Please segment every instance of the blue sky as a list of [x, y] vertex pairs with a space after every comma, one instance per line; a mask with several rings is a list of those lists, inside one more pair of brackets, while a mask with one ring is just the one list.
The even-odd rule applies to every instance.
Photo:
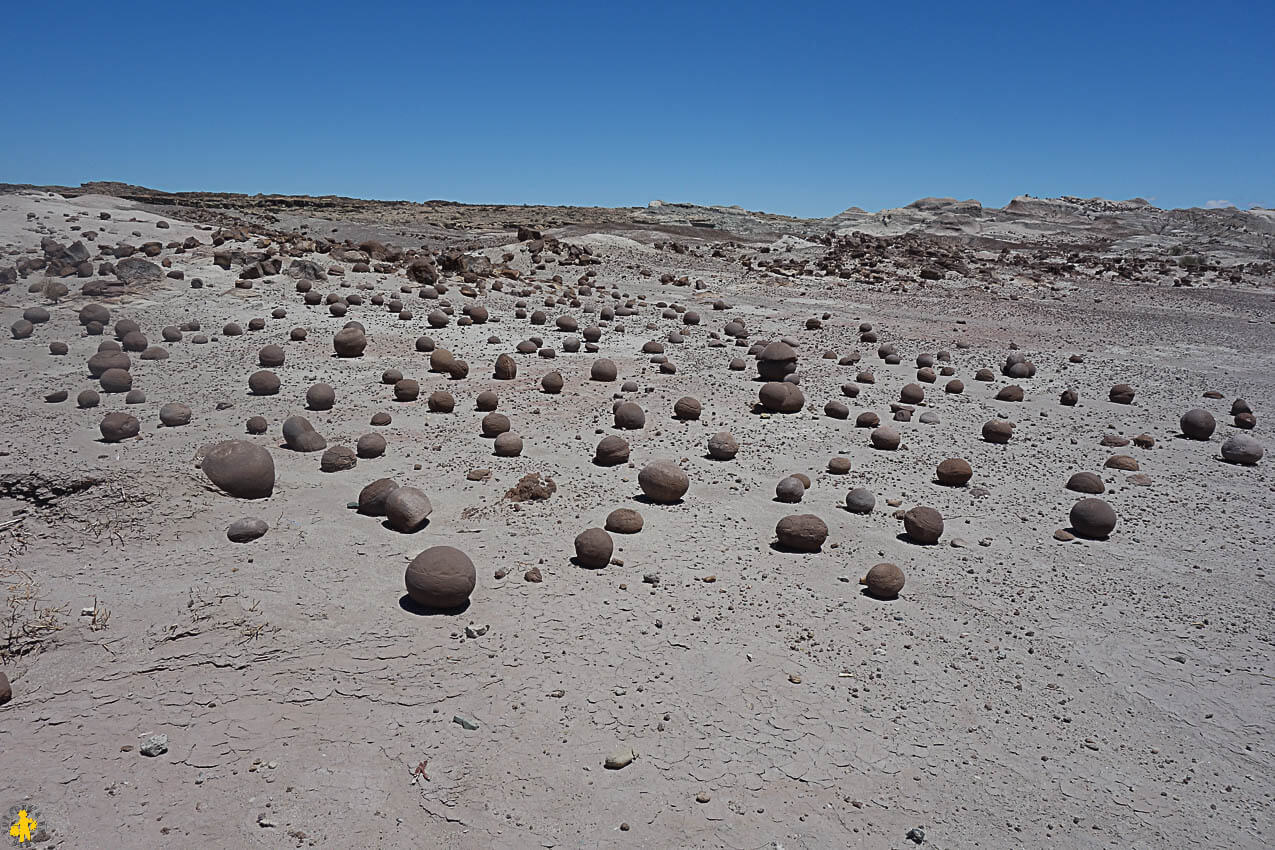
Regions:
[[328, 194], [392, 199], [635, 206], [657, 199], [727, 204], [804, 216], [828, 216], [852, 205], [879, 210], [933, 194], [1003, 204], [1016, 194], [1145, 197], [1162, 206], [1275, 205], [1275, 1], [1248, 2], [838, 2], [448, 3], [157, 3], [74, 1], [6, 3], [0, 15], [7, 36], [0, 57], [0, 182], [63, 183], [109, 178], [163, 189]]

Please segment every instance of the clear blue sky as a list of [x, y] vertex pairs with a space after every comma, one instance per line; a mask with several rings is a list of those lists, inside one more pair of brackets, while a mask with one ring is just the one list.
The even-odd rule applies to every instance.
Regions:
[[63, 183], [109, 178], [163, 189], [329, 194], [392, 199], [637, 206], [655, 198], [726, 204], [806, 216], [903, 205], [923, 195], [973, 197], [998, 206], [1017, 194], [1146, 197], [1161, 206], [1202, 206], [1213, 200], [1275, 207], [1275, 0], [1188, 2], [976, 2], [838, 2], [446, 3], [242, 3], [31, 1], [4, 4], [0, 57], [0, 182]]

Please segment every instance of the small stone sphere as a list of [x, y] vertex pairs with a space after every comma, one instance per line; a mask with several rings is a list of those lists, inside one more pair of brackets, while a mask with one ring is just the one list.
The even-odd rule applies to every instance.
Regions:
[[610, 535], [605, 529], [594, 527], [581, 532], [574, 540], [574, 545], [577, 564], [583, 567], [594, 569], [602, 568], [608, 565], [612, 556], [614, 543]]
[[924, 401], [924, 390], [920, 385], [913, 383], [909, 383], [903, 387], [900, 393], [900, 401], [906, 404], [919, 404]]
[[512, 356], [506, 353], [502, 353], [497, 358], [494, 365], [494, 378], [497, 380], [512, 380], [516, 378], [517, 369], [517, 365]]
[[635, 430], [643, 428], [645, 424], [645, 413], [637, 403], [629, 401], [624, 401], [617, 405], [614, 412], [614, 424], [617, 429], [628, 430]]
[[732, 371], [743, 371], [746, 367], [746, 360], [743, 358], [732, 358], [727, 367]]
[[275, 480], [275, 469], [272, 457], [265, 448], [246, 441], [230, 440], [215, 444], [204, 453], [201, 468], [212, 483], [229, 495], [237, 498], [254, 499], [271, 496]]
[[425, 609], [446, 611], [458, 609], [467, 604], [476, 585], [476, 570], [470, 558], [460, 550], [449, 546], [435, 546], [425, 550], [415, 557], [406, 569], [404, 580], [407, 592], [412, 601]]
[[1190, 439], [1203, 441], [1207, 441], [1215, 431], [1216, 425], [1214, 417], [1204, 409], [1197, 408], [1188, 411], [1180, 419], [1181, 432]]
[[413, 487], [398, 487], [387, 496], [385, 502], [385, 512], [391, 527], [402, 533], [414, 533], [425, 525], [432, 510], [432, 504], [425, 492]]
[[483, 437], [495, 437], [510, 430], [511, 426], [510, 420], [504, 414], [497, 412], [492, 412], [484, 416], [480, 423], [481, 433]]
[[125, 396], [125, 404], [132, 405], [142, 404], [146, 402], [147, 399], [145, 393], [139, 389], [132, 389]]
[[924, 545], [931, 545], [937, 543], [943, 533], [944, 525], [942, 516], [936, 509], [925, 506], [918, 506], [906, 512], [903, 519], [906, 534], [914, 542]]
[[901, 443], [901, 436], [898, 431], [889, 426], [883, 426], [873, 430], [870, 435], [870, 442], [874, 448], [882, 450], [890, 451], [898, 449]]
[[415, 348], [417, 352], [426, 353], [432, 352], [435, 349], [436, 345], [433, 339], [427, 336], [420, 336], [415, 341]]
[[1111, 402], [1121, 404], [1132, 404], [1135, 396], [1135, 392], [1134, 388], [1127, 384], [1121, 383], [1113, 386], [1109, 392], [1109, 398]]
[[850, 491], [845, 498], [846, 507], [851, 513], [862, 514], [867, 514], [872, 512], [875, 507], [875, 496], [870, 490], [860, 487]]
[[226, 533], [227, 539], [236, 543], [246, 543], [264, 536], [269, 530], [268, 524], [263, 520], [256, 518], [245, 517], [233, 521], [228, 527]]
[[99, 351], [88, 358], [87, 364], [90, 374], [99, 378], [107, 371], [112, 369], [127, 371], [131, 366], [131, 362], [127, 354], [120, 351], [106, 349]]
[[827, 466], [827, 470], [830, 474], [841, 475], [848, 474], [851, 469], [851, 462], [849, 458], [841, 456], [836, 456], [829, 460]]
[[255, 435], [264, 434], [268, 429], [268, 422], [264, 416], [254, 416], [246, 420], [245, 427], [247, 433]]
[[274, 344], [270, 344], [261, 348], [258, 355], [260, 366], [267, 368], [275, 368], [281, 366], [285, 361], [285, 356], [284, 351], [281, 346]]
[[145, 335], [138, 331], [130, 331], [121, 338], [121, 345], [124, 351], [141, 352], [146, 350], [149, 344], [148, 340]]
[[849, 408], [845, 403], [835, 400], [826, 403], [824, 409], [825, 415], [831, 418], [842, 420], [848, 419], [849, 415]]
[[871, 411], [864, 411], [857, 416], [855, 422], [855, 427], [864, 428], [875, 428], [881, 423], [878, 415]]
[[1066, 489], [1076, 492], [1095, 495], [1105, 492], [1105, 485], [1100, 476], [1092, 472], [1082, 471], [1072, 475], [1065, 484]]
[[627, 508], [618, 508], [610, 513], [605, 522], [605, 529], [611, 533], [632, 534], [642, 531], [644, 523], [643, 517], [638, 511]]
[[541, 387], [544, 392], [550, 394], [555, 394], [560, 393], [564, 386], [564, 382], [561, 374], [556, 371], [551, 371], [544, 376], [541, 381]]
[[127, 334], [134, 332], [140, 332], [140, 324], [134, 320], [125, 318], [117, 321], [114, 327], [114, 331], [117, 338], [122, 340]]
[[674, 416], [680, 420], [699, 420], [702, 410], [701, 403], [696, 399], [690, 396], [686, 396], [679, 399], [674, 406]]
[[87, 325], [94, 322], [104, 326], [109, 323], [111, 314], [109, 309], [104, 305], [97, 303], [91, 303], [83, 306], [78, 313], [78, 320], [81, 325]]
[[639, 473], [638, 482], [643, 493], [651, 500], [658, 503], [675, 503], [681, 500], [689, 488], [689, 479], [685, 471], [670, 460], [656, 460], [645, 465]]
[[610, 435], [602, 438], [595, 449], [594, 464], [601, 466], [614, 466], [622, 464], [628, 461], [630, 454], [630, 447], [628, 442], [618, 436]]
[[939, 464], [936, 470], [936, 478], [940, 484], [956, 487], [963, 486], [972, 478], [973, 472], [971, 465], [965, 460], [961, 458], [947, 458]]
[[604, 382], [610, 382], [616, 380], [618, 376], [618, 370], [615, 363], [609, 359], [601, 358], [592, 363], [590, 370], [590, 379], [595, 381]]
[[392, 385], [403, 379], [404, 376], [400, 370], [396, 368], [389, 368], [382, 373], [381, 380], [382, 384]]
[[323, 472], [334, 472], [348, 470], [357, 465], [357, 455], [355, 451], [344, 445], [337, 445], [327, 449], [321, 457], [320, 468]]
[[738, 453], [739, 446], [733, 435], [725, 431], [721, 431], [709, 438], [707, 446], [710, 457], [716, 460], [726, 461], [734, 459]]
[[222, 336], [238, 336], [244, 333], [242, 326], [237, 323], [231, 322], [224, 325], [222, 331]]
[[517, 457], [521, 455], [523, 448], [523, 441], [520, 435], [512, 431], [507, 431], [496, 436], [493, 446], [493, 451], [496, 456], [503, 457]]
[[779, 481], [776, 486], [776, 501], [784, 503], [797, 503], [801, 501], [806, 491], [806, 485], [799, 479], [793, 476], [787, 476]]
[[359, 437], [356, 447], [357, 456], [364, 459], [375, 458], [383, 455], [387, 447], [387, 442], [382, 434], [374, 433], [368, 433]]
[[335, 353], [341, 358], [352, 358], [362, 356], [367, 344], [366, 336], [360, 328], [346, 327], [334, 334], [333, 342]]
[[249, 377], [248, 384], [250, 392], [255, 395], [263, 396], [276, 394], [280, 391], [281, 381], [275, 372], [263, 369], [255, 372]]
[[759, 400], [763, 408], [770, 412], [789, 413], [796, 413], [801, 411], [805, 403], [804, 395], [795, 384], [784, 381], [772, 381], [763, 385], [759, 392]]
[[965, 388], [963, 382], [954, 378], [946, 383], [944, 387], [945, 392], [951, 394], [961, 394]]
[[1009, 385], [1000, 389], [994, 398], [999, 401], [1014, 402], [1022, 402], [1024, 398], [1024, 392], [1022, 387], [1017, 385]]
[[865, 588], [868, 595], [881, 600], [892, 600], [897, 598], [905, 583], [905, 577], [903, 572], [896, 564], [886, 562], [874, 565], [860, 582]]
[[1242, 412], [1234, 415], [1234, 423], [1236, 427], [1246, 430], [1251, 430], [1256, 427], [1256, 419], [1254, 414], [1250, 412]]
[[300, 327], [295, 327], [290, 330], [289, 335], [290, 340], [295, 341], [304, 341], [308, 335], [307, 329]]
[[329, 385], [325, 383], [316, 383], [306, 390], [306, 401], [309, 409], [322, 411], [331, 409], [335, 402], [335, 390]]
[[775, 531], [778, 543], [781, 548], [793, 551], [810, 553], [819, 552], [828, 535], [828, 528], [822, 519], [812, 514], [800, 514], [783, 517], [778, 523]]
[[370, 483], [361, 490], [358, 497], [358, 513], [369, 516], [385, 516], [385, 502], [389, 494], [400, 486], [390, 478], [381, 478]]
[[400, 402], [410, 402], [415, 401], [419, 398], [420, 390], [419, 382], [413, 379], [403, 378], [394, 383], [393, 389], [396, 400]]
[[455, 403], [454, 397], [446, 391], [439, 390], [432, 392], [427, 401], [428, 408], [431, 412], [442, 413], [451, 413], [454, 411]]
[[499, 399], [497, 393], [489, 390], [478, 393], [475, 402], [476, 411], [487, 412], [496, 410], [498, 405]]
[[1241, 465], [1256, 465], [1264, 455], [1264, 447], [1254, 438], [1246, 434], [1235, 433], [1229, 436], [1223, 443], [1221, 447], [1221, 453], [1224, 459], [1228, 462]]
[[1094, 498], [1080, 499], [1071, 509], [1069, 516], [1072, 528], [1079, 536], [1095, 539], [1106, 539], [1114, 529], [1117, 523], [1117, 514], [1107, 502]]
[[1108, 458], [1104, 465], [1105, 467], [1125, 471], [1137, 471], [1141, 468], [1136, 458], [1128, 455], [1117, 454]]
[[159, 412], [159, 419], [164, 426], [171, 427], [179, 427], [190, 423], [192, 416], [192, 411], [190, 407], [182, 403], [174, 402], [163, 405]]
[[140, 431], [140, 423], [138, 419], [128, 414], [117, 412], [107, 413], [100, 423], [99, 428], [102, 435], [103, 441], [110, 443], [117, 442], [137, 436]]
[[860, 389], [858, 385], [854, 383], [845, 383], [841, 385], [841, 391], [844, 396], [851, 398], [856, 398], [860, 393]]
[[54, 341], [49, 343], [49, 350], [51, 355], [66, 355], [69, 351], [69, 347], [67, 343], [62, 341]]
[[451, 363], [447, 371], [452, 380], [463, 380], [469, 375], [469, 366], [467, 362], [456, 357]]
[[386, 426], [392, 423], [392, 416], [388, 413], [383, 411], [379, 411], [374, 413], [370, 420], [370, 424], [374, 426]]
[[984, 424], [981, 431], [983, 439], [988, 443], [1001, 444], [1008, 443], [1013, 434], [1014, 423], [1000, 419], [993, 419]]
[[87, 409], [97, 407], [100, 403], [100, 394], [94, 390], [87, 389], [82, 391], [77, 395], [76, 402], [78, 407], [82, 409]]

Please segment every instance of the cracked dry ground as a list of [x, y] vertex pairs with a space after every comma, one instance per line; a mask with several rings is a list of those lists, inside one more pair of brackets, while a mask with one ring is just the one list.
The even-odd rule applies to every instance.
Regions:
[[[499, 323], [427, 330], [416, 294], [409, 323], [368, 304], [341, 320], [303, 304], [286, 275], [241, 290], [212, 262], [207, 230], [178, 221], [160, 235], [154, 214], [112, 201], [110, 222], [97, 222], [98, 199], [6, 196], [3, 241], [33, 247], [45, 232], [68, 241], [67, 215], [83, 215], [111, 239], [200, 237], [203, 247], [170, 258], [187, 277], [108, 300], [114, 317], [135, 318], [154, 341], [161, 327], [196, 317], [207, 332], [285, 307], [289, 315], [245, 336], [171, 343], [169, 360], [133, 362], [142, 439], [101, 444], [96, 425], [105, 411], [126, 409], [118, 394], [93, 411], [42, 401], [49, 389], [93, 387], [82, 366], [102, 338], [83, 336], [75, 315], [87, 298], [64, 298], [31, 338], [0, 343], [9, 397], [3, 416], [3, 560], [15, 586], [27, 578], [62, 626], [39, 649], [4, 662], [15, 698], [0, 709], [0, 803], [38, 810], [47, 846], [838, 847], [908, 847], [915, 827], [936, 847], [1267, 847], [1273, 783], [1270, 542], [1275, 503], [1270, 466], [1234, 467], [1218, 457], [1232, 397], [1248, 398], [1266, 443], [1264, 415], [1274, 405], [1269, 292], [1085, 287], [1012, 301], [981, 290], [935, 287], [903, 294], [835, 281], [760, 282], [732, 267], [610, 236], [597, 240], [599, 290], [583, 306], [611, 303], [610, 286], [645, 298], [636, 315], [606, 325], [600, 348], [639, 389], [647, 427], [627, 433], [634, 465], [601, 469], [590, 462], [620, 385], [589, 382], [590, 353], [519, 356], [515, 381], [490, 380], [493, 359], [533, 333], [559, 348], [554, 316], [584, 310], [552, 306], [546, 328], [515, 319], [512, 291], [480, 296]], [[754, 372], [726, 368], [746, 348], [708, 346], [709, 334], [739, 315], [756, 338], [796, 337], [808, 410], [791, 416], [756, 416]], [[400, 606], [406, 560], [436, 543], [463, 548], [479, 568], [471, 606], [458, 616], [417, 616]], [[879, 453], [853, 424], [855, 410], [888, 414], [919, 353], [949, 348], [964, 394], [925, 387], [939, 424], [897, 423], [905, 448]], [[269, 500], [242, 503], [209, 488], [194, 459], [206, 442], [244, 437], [272, 450], [279, 480]], [[345, 507], [369, 481], [385, 476], [423, 488], [435, 503], [429, 526], [405, 536]], [[303, 412], [333, 446], [378, 429], [390, 449], [346, 472], [320, 473], [317, 456], [280, 449], [279, 424]], [[1062, 483], [1084, 468], [1102, 473], [1121, 523], [1108, 541], [1055, 541], [1075, 497]], [[620, 564], [592, 572], [570, 564], [573, 536], [624, 505], [644, 514], [642, 533], [615, 537]], [[638, 502], [637, 469], [658, 456], [679, 460], [692, 484], [679, 506]], [[492, 388], [527, 445], [521, 458], [493, 458], [472, 400]], [[974, 381], [977, 368], [998, 366], [1012, 340], [1039, 366], [1022, 405], [992, 400], [1008, 379]], [[822, 553], [800, 555], [771, 548], [776, 521], [799, 511], [820, 515], [831, 531]], [[940, 546], [909, 544], [887, 500], [938, 507], [947, 519]], [[886, 604], [859, 594], [857, 578], [885, 559], [908, 573], [902, 598]], [[266, 342], [285, 346], [279, 396], [250, 397], [245, 382]], [[412, 346], [424, 332], [471, 363], [469, 379], [445, 381]], [[331, 335], [351, 318], [366, 324], [371, 342], [363, 359], [331, 358]], [[1204, 443], [1176, 439], [1178, 416], [1197, 405], [1213, 410], [1220, 432]], [[817, 413], [861, 367], [875, 370], [843, 422]], [[559, 489], [548, 501], [512, 504], [502, 496], [527, 472], [552, 476]], [[391, 366], [422, 382], [422, 401], [401, 405], [378, 379]], [[639, 349], [677, 328], [687, 340], [667, 347], [678, 373], [661, 375]], [[934, 484], [936, 463], [965, 456], [976, 471], [968, 488]], [[774, 502], [774, 482], [795, 471], [814, 479], [800, 506]], [[248, 545], [227, 542], [225, 527], [241, 515], [266, 519], [270, 532]], [[863, 320], [900, 349], [902, 365], [884, 365], [857, 334]], [[982, 443], [979, 426], [1002, 412], [1019, 423], [1010, 445]], [[318, 379], [337, 388], [332, 412], [304, 412], [304, 390]], [[735, 462], [708, 460], [705, 442], [729, 429], [742, 446]], [[155, 411], [169, 400], [194, 408], [191, 425], [159, 429]], [[857, 516], [841, 508], [846, 491], [861, 485], [877, 494], [876, 512]], [[21, 283], [4, 295], [6, 325], [37, 300]], [[1155, 449], [1102, 447], [1103, 434], [1153, 434]], [[346, 273], [345, 280], [397, 293], [402, 275]], [[427, 413], [424, 398], [443, 386], [458, 397], [455, 414]], [[662, 318], [661, 299], [701, 311], [700, 327]], [[536, 306], [556, 287], [517, 256]], [[1135, 455], [1148, 482], [1102, 465], [1116, 451]], [[674, 421], [672, 404], [686, 394], [704, 403], [700, 421]], [[1139, 390], [1133, 406], [1108, 404], [1106, 389], [1123, 380]], [[664, 271], [704, 279], [702, 292], [657, 284]], [[604, 757], [623, 745], [638, 752], [628, 768], [604, 770]], [[166, 733], [169, 752], [142, 758], [139, 738]], [[562, 395], [540, 393], [539, 379], [552, 368], [565, 376]], [[266, 436], [245, 437], [243, 420], [259, 413], [271, 421]], [[823, 350], [862, 352], [860, 367], [821, 358]], [[848, 476], [824, 471], [838, 453], [852, 460]], [[1080, 389], [1079, 407], [1057, 405], [1067, 386]], [[366, 424], [378, 409], [394, 415], [386, 428]], [[307, 342], [286, 340], [293, 325], [310, 329]], [[46, 353], [56, 338], [71, 345], [66, 357]], [[489, 481], [465, 480], [473, 467], [493, 470]]]

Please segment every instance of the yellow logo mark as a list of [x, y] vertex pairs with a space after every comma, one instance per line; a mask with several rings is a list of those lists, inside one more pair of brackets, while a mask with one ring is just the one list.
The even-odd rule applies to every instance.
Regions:
[[11, 825], [9, 832], [12, 837], [17, 837], [19, 844], [32, 840], [33, 831], [38, 825], [37, 821], [29, 816], [26, 810], [21, 810], [18, 817], [17, 821]]

